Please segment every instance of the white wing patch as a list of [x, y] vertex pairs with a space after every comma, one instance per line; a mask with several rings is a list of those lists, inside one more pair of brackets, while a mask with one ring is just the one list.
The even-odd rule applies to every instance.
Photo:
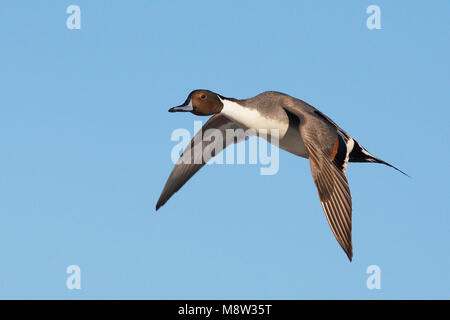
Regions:
[[346, 148], [347, 150], [345, 159], [343, 165], [343, 171], [345, 174], [346, 169], [349, 159], [350, 154], [354, 147], [354, 142], [353, 138], [350, 137], [346, 144]]

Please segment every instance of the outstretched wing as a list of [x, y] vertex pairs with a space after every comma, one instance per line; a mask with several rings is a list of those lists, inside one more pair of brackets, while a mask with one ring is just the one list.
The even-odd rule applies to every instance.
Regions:
[[325, 121], [321, 115], [317, 113], [315, 108], [308, 106], [304, 108], [300, 105], [301, 101], [297, 103], [288, 100], [285, 109], [299, 117], [300, 121], [299, 129], [304, 143], [308, 153], [312, 175], [319, 195], [320, 201], [328, 222], [336, 239], [351, 261], [353, 253], [352, 250], [352, 201], [349, 186], [345, 174], [345, 165], [348, 160], [346, 138], [341, 131], [333, 122]]
[[[167, 181], [156, 205], [156, 211], [167, 202], [173, 194], [179, 190], [196, 172], [206, 164], [209, 155], [213, 157], [224, 149], [230, 144], [240, 142], [246, 138], [243, 134], [236, 135], [236, 138], [229, 141], [226, 138], [226, 129], [243, 129], [236, 123], [220, 114], [216, 114], [208, 120], [202, 128], [191, 141], [175, 165]], [[215, 135], [220, 131], [221, 135]], [[223, 139], [218, 139], [219, 136]], [[210, 129], [217, 129], [215, 130], [208, 130]]]
[[314, 141], [305, 141], [305, 145], [309, 155], [310, 165], [313, 178], [318, 191], [321, 204], [333, 233], [350, 260], [352, 259], [352, 238], [351, 234], [352, 228], [352, 204], [349, 186], [344, 173], [338, 169], [328, 156], [323, 153]]

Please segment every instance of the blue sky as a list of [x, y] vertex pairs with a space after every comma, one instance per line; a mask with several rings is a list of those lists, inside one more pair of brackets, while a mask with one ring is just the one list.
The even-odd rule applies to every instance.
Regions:
[[[270, 1], [4, 1], [0, 7], [0, 137], [0, 298], [227, 299], [324, 299], [450, 298], [449, 138], [450, 2], [443, 1]], [[190, 114], [168, 114], [167, 109], [183, 102], [191, 89], [206, 88], [230, 97], [247, 98], [266, 90], [278, 90], [305, 100], [327, 114], [371, 152], [412, 175], [412, 180], [382, 165], [350, 164], [347, 174], [353, 197], [353, 229], [354, 261], [350, 263], [332, 235], [322, 211], [306, 160], [281, 151], [279, 174], [261, 177], [258, 165], [228, 165], [205, 167], [156, 214], [153, 207], [172, 168], [170, 135], [175, 128], [193, 129], [193, 121], [201, 119]], [[77, 264], [81, 269], [81, 290], [66, 289], [66, 267]], [[66, 8], [73, 3], [81, 7], [81, 30], [68, 30]], [[373, 3], [381, 7], [381, 30], [368, 30], [366, 8]], [[366, 269], [371, 264], [381, 268], [381, 290], [368, 290]]]

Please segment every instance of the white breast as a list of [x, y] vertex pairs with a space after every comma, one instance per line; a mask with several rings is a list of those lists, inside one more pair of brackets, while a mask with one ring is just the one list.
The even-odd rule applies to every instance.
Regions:
[[228, 100], [224, 99], [225, 100], [221, 100], [224, 106], [221, 112], [223, 114], [227, 117], [247, 127], [248, 128], [253, 129], [257, 132], [260, 132], [260, 130], [267, 130], [266, 132], [270, 133], [270, 130], [274, 129], [278, 129], [280, 138], [284, 137], [288, 129], [289, 125], [289, 122], [286, 116], [286, 121], [282, 121], [266, 117], [260, 113], [257, 109], [245, 107], [233, 101]]

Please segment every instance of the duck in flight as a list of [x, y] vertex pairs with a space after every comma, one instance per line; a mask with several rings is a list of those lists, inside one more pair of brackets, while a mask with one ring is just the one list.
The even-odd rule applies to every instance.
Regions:
[[[163, 189], [156, 206], [156, 211], [167, 202], [171, 196], [181, 188], [206, 162], [199, 152], [189, 152], [198, 147], [202, 150], [213, 147], [217, 150], [222, 150], [230, 144], [239, 142], [244, 139], [233, 139], [233, 141], [225, 141], [225, 134], [223, 141], [212, 139], [199, 139], [198, 135], [202, 135], [209, 129], [215, 129], [220, 131], [242, 129], [251, 129], [257, 134], [263, 130], [277, 129], [280, 148], [301, 157], [309, 159], [311, 172], [316, 186], [321, 204], [327, 220], [336, 239], [351, 262], [353, 254], [351, 233], [352, 229], [352, 201], [349, 187], [345, 174], [348, 162], [358, 162], [381, 163], [397, 170], [406, 175], [403, 171], [369, 153], [361, 144], [354, 139], [329, 118], [314, 107], [301, 100], [280, 92], [268, 91], [248, 99], [242, 99], [228, 98], [208, 90], [193, 90], [182, 105], [169, 109], [169, 112], [189, 112], [201, 116], [208, 116], [212, 115], [186, 148], [174, 167]], [[194, 159], [200, 155], [200, 159]]]

